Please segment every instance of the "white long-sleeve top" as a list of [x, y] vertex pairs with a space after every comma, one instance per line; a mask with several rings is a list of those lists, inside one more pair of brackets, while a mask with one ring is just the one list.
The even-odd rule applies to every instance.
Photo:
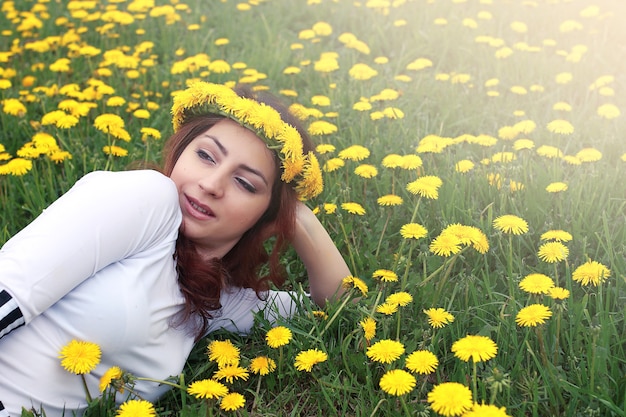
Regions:
[[[87, 404], [81, 378], [61, 368], [59, 350], [73, 339], [97, 343], [102, 351], [101, 363], [86, 378], [90, 393], [98, 396], [99, 379], [106, 370], [115, 365], [138, 376], [163, 380], [180, 374], [194, 343], [193, 335], [185, 329], [172, 326], [172, 320], [181, 308], [184, 300], [179, 290], [173, 254], [181, 218], [176, 187], [169, 178], [155, 171], [97, 172], [87, 174], [29, 225], [7, 242], [0, 251], [0, 289], [8, 292], [23, 314], [25, 324], [0, 338], [0, 399], [10, 416], [20, 416], [22, 407], [43, 408], [47, 416], [54, 417], [82, 411]], [[210, 324], [209, 332], [222, 328], [241, 333], [247, 333], [253, 325], [254, 313], [268, 306], [268, 301], [259, 300], [253, 290], [232, 288], [223, 292], [221, 298], [222, 309]], [[266, 315], [290, 315], [294, 307], [291, 293], [271, 292], [272, 309]], [[138, 382], [136, 387], [144, 399], [155, 400], [168, 388], [154, 384]]]

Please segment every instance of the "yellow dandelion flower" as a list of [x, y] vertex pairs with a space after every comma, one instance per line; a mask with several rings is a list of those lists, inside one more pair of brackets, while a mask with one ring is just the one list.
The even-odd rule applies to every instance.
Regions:
[[366, 353], [367, 357], [376, 362], [388, 364], [398, 359], [405, 351], [404, 345], [398, 341], [388, 339], [384, 339], [377, 342], [367, 348]]
[[412, 194], [431, 199], [438, 199], [438, 188], [442, 185], [442, 181], [438, 177], [434, 176], [423, 176], [407, 184], [406, 189]]
[[382, 196], [377, 199], [377, 203], [381, 206], [395, 206], [400, 205], [404, 202], [403, 201], [402, 197], [399, 196], [394, 194], [389, 194]]
[[234, 380], [247, 380], [249, 376], [248, 369], [244, 368], [237, 365], [228, 365], [221, 367], [214, 373], [213, 378], [217, 380], [224, 380], [229, 383], [233, 383]]
[[544, 157], [552, 159], [557, 158], [561, 158], [563, 157], [563, 153], [561, 150], [556, 147], [548, 145], [543, 145], [536, 149], [537, 154]]
[[192, 395], [198, 399], [217, 399], [225, 396], [228, 392], [228, 388], [222, 383], [214, 379], [203, 379], [205, 380], [194, 381], [188, 386], [187, 391], [190, 395]]
[[552, 316], [552, 312], [549, 307], [541, 304], [533, 304], [528, 306], [521, 309], [516, 316], [515, 322], [519, 325], [525, 327], [533, 327], [544, 323], [548, 319]]
[[148, 110], [144, 109], [138, 109], [133, 112], [133, 116], [139, 119], [149, 119], [150, 117], [150, 113]]
[[365, 214], [366, 212], [364, 208], [359, 204], [354, 202], [347, 202], [341, 204], [341, 208], [351, 214], [359, 215], [361, 216]]
[[553, 110], [560, 111], [570, 112], [572, 110], [572, 106], [569, 103], [561, 101], [556, 103], [552, 106]]
[[403, 169], [408, 170], [415, 170], [419, 168], [423, 165], [422, 159], [417, 155], [413, 154], [409, 154], [402, 156], [402, 162], [400, 167]]
[[515, 141], [513, 145], [513, 149], [516, 151], [526, 150], [530, 150], [534, 148], [534, 146], [535, 146], [533, 141], [529, 139], [519, 139]]
[[469, 246], [470, 245], [480, 253], [483, 254], [487, 252], [489, 248], [489, 243], [485, 234], [479, 229], [475, 227], [459, 224], [451, 224], [444, 229], [441, 233], [441, 235], [451, 235], [457, 238], [461, 245]]
[[66, 116], [65, 112], [61, 110], [53, 110], [43, 115], [41, 120], [41, 124], [44, 125], [56, 125], [57, 121]]
[[230, 340], [215, 340], [210, 342], [207, 348], [207, 353], [209, 360], [217, 363], [219, 368], [229, 365], [237, 365], [240, 360], [240, 349], [233, 344]]
[[446, 257], [457, 253], [461, 251], [461, 246], [462, 242], [461, 239], [453, 234], [447, 233], [442, 233], [433, 240], [429, 246], [429, 250], [433, 253], [439, 256], [444, 256]]
[[241, 408], [245, 405], [245, 397], [241, 394], [236, 392], [232, 392], [225, 395], [220, 402], [220, 409], [227, 411], [233, 411], [237, 410]]
[[553, 193], [557, 193], [566, 191], [568, 189], [568, 185], [566, 183], [562, 182], [554, 182], [549, 184], [548, 184], [545, 189], [548, 192]]
[[376, 322], [373, 318], [369, 317], [366, 317], [366, 318], [360, 321], [359, 324], [363, 330], [365, 339], [368, 341], [372, 340], [375, 336], [376, 332]]
[[116, 417], [154, 417], [157, 415], [153, 404], [145, 400], [131, 399], [121, 404], [116, 414]]
[[348, 73], [353, 79], [360, 80], [368, 80], [378, 75], [378, 71], [377, 71], [366, 64], [358, 63], [353, 65], [350, 69]]
[[357, 277], [351, 276], [347, 276], [342, 281], [342, 288], [349, 289], [354, 288], [360, 291], [363, 296], [366, 296], [368, 292], [368, 288], [364, 281]]
[[425, 350], [419, 350], [413, 352], [407, 356], [405, 366], [412, 372], [420, 374], [429, 374], [434, 372], [439, 364], [437, 356], [433, 353], [429, 351]]
[[437, 385], [428, 393], [427, 398], [431, 408], [437, 413], [447, 417], [456, 416], [460, 416], [473, 408], [473, 398], [471, 390], [467, 387], [457, 382], [446, 382]]
[[124, 127], [124, 120], [119, 116], [114, 114], [110, 114], [102, 114], [98, 116], [94, 119], [94, 126], [99, 130], [105, 133], [109, 133], [115, 130], [120, 129]]
[[314, 365], [324, 362], [329, 358], [326, 353], [318, 349], [310, 349], [305, 351], [302, 351], [296, 355], [294, 365], [297, 370], [302, 371], [311, 372]]
[[308, 130], [309, 133], [314, 136], [326, 135], [331, 134], [337, 132], [337, 126], [329, 122], [322, 120], [316, 120], [309, 125]]
[[610, 120], [618, 117], [622, 114], [621, 113], [618, 107], [613, 104], [608, 103], [606, 104], [600, 105], [597, 109], [597, 113], [599, 116]]
[[311, 98], [311, 103], [318, 106], [329, 106], [331, 103], [330, 98], [326, 96], [320, 95], [316, 95], [312, 97]]
[[376, 307], [376, 312], [389, 316], [394, 314], [398, 311], [399, 307], [400, 306], [396, 303], [388, 303], [386, 302], [381, 304]]
[[570, 83], [573, 79], [573, 74], [569, 72], [564, 72], [560, 73], [555, 76], [555, 80], [557, 84], [566, 84]]
[[5, 164], [0, 166], [0, 175], [5, 175], [22, 176], [32, 170], [32, 160], [23, 158], [14, 158], [9, 161]]
[[128, 150], [125, 149], [115, 145], [107, 145], [102, 148], [102, 149], [105, 154], [119, 157], [123, 157], [128, 155]]
[[321, 155], [323, 154], [335, 152], [335, 146], [331, 144], [320, 144], [316, 146], [316, 152]]
[[507, 140], [512, 140], [516, 138], [521, 132], [519, 130], [512, 126], [502, 126], [498, 131], [498, 136], [500, 139]]
[[568, 232], [561, 230], [550, 230], [546, 232], [545, 232], [540, 236], [540, 240], [553, 240], [563, 242], [567, 242], [572, 240], [573, 239], [572, 235]]
[[570, 291], [564, 288], [560, 287], [554, 287], [549, 290], [549, 291], [548, 295], [553, 299], [558, 301], [563, 300], [569, 298], [570, 294]]
[[391, 294], [386, 298], [385, 303], [393, 304], [397, 304], [397, 305], [402, 307], [406, 306], [411, 303], [413, 299], [412, 295], [406, 292], [402, 291]]
[[498, 407], [495, 405], [491, 405], [479, 404], [475, 403], [470, 411], [464, 413], [462, 417], [511, 417], [506, 411], [506, 407]]
[[585, 148], [581, 150], [574, 156], [577, 158], [582, 162], [594, 162], [599, 161], [602, 157], [602, 153], [596, 149], [592, 148]]
[[418, 71], [423, 69], [428, 68], [433, 66], [433, 62], [429, 59], [425, 58], [417, 58], [417, 59], [409, 63], [406, 67], [407, 70]]
[[81, 374], [86, 374], [93, 371], [100, 362], [101, 356], [101, 350], [98, 344], [89, 342], [73, 340], [62, 348], [59, 354], [59, 358], [61, 359], [61, 366], [69, 372], [80, 375]]
[[580, 283], [585, 286], [590, 285], [596, 286], [603, 282], [610, 277], [611, 271], [604, 265], [596, 261], [589, 260], [575, 269], [572, 274], [572, 279], [575, 281]]
[[249, 367], [250, 371], [256, 374], [264, 376], [272, 372], [276, 369], [276, 364], [274, 360], [266, 356], [259, 356], [251, 360]]
[[507, 163], [515, 160], [517, 157], [514, 153], [510, 152], [498, 152], [491, 156], [491, 161], [494, 162]]
[[122, 106], [126, 104], [126, 100], [122, 97], [118, 96], [114, 96], [109, 98], [108, 98], [106, 102], [106, 105], [110, 107], [118, 107]]
[[493, 222], [494, 227], [502, 232], [511, 234], [520, 235], [528, 232], [528, 226], [527, 222], [523, 219], [517, 216], [513, 215], [504, 215], [496, 218]]
[[333, 172], [345, 166], [345, 162], [344, 160], [337, 157], [338, 158], [332, 158], [325, 162], [323, 166], [323, 170], [326, 172]]
[[66, 114], [61, 117], [58, 118], [55, 124], [55, 126], [59, 128], [60, 129], [68, 129], [77, 125], [78, 123], [78, 117], [74, 116], [70, 114]]
[[8, 115], [16, 116], [20, 117], [24, 116], [27, 112], [27, 108], [20, 100], [13, 98], [8, 98], [1, 101], [3, 108], [3, 112]]
[[474, 168], [474, 163], [470, 160], [465, 159], [458, 161], [455, 165], [455, 171], [461, 173], [466, 173], [470, 171]]
[[573, 133], [574, 129], [573, 125], [569, 122], [565, 120], [561, 119], [557, 119], [548, 123], [547, 128], [549, 132], [565, 135], [569, 135]]
[[398, 281], [398, 277], [396, 273], [392, 271], [384, 269], [379, 269], [374, 271], [372, 275], [374, 279], [375, 278], [380, 279], [380, 281], [385, 282], [394, 282]]
[[401, 236], [406, 239], [419, 239], [425, 237], [428, 233], [427, 229], [423, 226], [417, 223], [409, 223], [403, 225], [400, 230]]
[[368, 111], [372, 109], [372, 105], [367, 101], [362, 100], [360, 101], [355, 103], [352, 108], [354, 110], [363, 112], [364, 111]]
[[553, 263], [565, 260], [569, 254], [569, 249], [564, 245], [560, 242], [554, 241], [552, 242], [548, 242], [541, 245], [538, 251], [538, 257], [543, 261], [549, 263]]
[[513, 128], [519, 132], [525, 134], [529, 134], [533, 132], [536, 128], [536, 126], [537, 126], [535, 122], [531, 120], [521, 120], [513, 125]]
[[149, 137], [151, 137], [157, 140], [161, 138], [161, 134], [159, 130], [152, 128], [148, 127], [144, 127], [140, 129], [140, 133], [142, 133], [142, 141], [146, 141]]
[[370, 156], [370, 151], [366, 147], [359, 145], [352, 145], [342, 150], [338, 153], [338, 157], [344, 160], [360, 161], [365, 159]]
[[316, 23], [312, 26], [312, 30], [314, 31], [316, 35], [321, 36], [328, 36], [332, 34], [332, 27], [329, 23], [321, 21]]
[[120, 392], [124, 392], [122, 378], [124, 373], [123, 373], [122, 369], [117, 366], [113, 366], [106, 371], [100, 379], [99, 384], [99, 390], [102, 394], [107, 388], [112, 387]]
[[367, 178], [367, 179], [376, 177], [378, 173], [378, 171], [376, 167], [372, 165], [368, 164], [363, 164], [358, 166], [357, 166], [354, 171], [355, 174], [363, 178]]
[[337, 206], [336, 204], [332, 203], [325, 203], [324, 202], [323, 207], [325, 214], [333, 214], [336, 212]]
[[402, 167], [403, 163], [403, 158], [401, 155], [395, 154], [390, 154], [385, 156], [381, 162], [384, 167], [389, 168], [397, 168]]
[[554, 281], [549, 277], [543, 274], [539, 273], [533, 273], [526, 276], [519, 282], [519, 287], [523, 290], [529, 293], [534, 294], [548, 294], [549, 292], [555, 285]]
[[269, 347], [273, 348], [277, 348], [281, 346], [287, 345], [291, 341], [292, 335], [291, 330], [283, 326], [278, 326], [269, 330], [266, 335], [266, 341]]
[[474, 335], [469, 335], [460, 339], [453, 343], [451, 350], [457, 358], [467, 362], [471, 359], [472, 361], [477, 362], [485, 361], [491, 359], [496, 356], [498, 349], [497, 345], [493, 340], [486, 336]]
[[325, 320], [329, 318], [328, 314], [324, 311], [320, 310], [313, 310], [311, 313], [313, 317], [317, 318], [321, 320]]
[[388, 394], [396, 396], [404, 395], [412, 391], [416, 385], [416, 380], [414, 376], [404, 370], [396, 369], [387, 371], [381, 378], [379, 384], [381, 389]]

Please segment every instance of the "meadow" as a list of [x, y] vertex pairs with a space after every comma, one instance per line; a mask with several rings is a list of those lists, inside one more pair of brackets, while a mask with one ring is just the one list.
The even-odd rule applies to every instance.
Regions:
[[[304, 121], [316, 144], [324, 174], [325, 191], [307, 204], [314, 209], [344, 255], [354, 275], [345, 279], [346, 295], [322, 310], [307, 302], [295, 319], [271, 325], [260, 320], [252, 335], [214, 334], [195, 348], [183, 375], [172, 375], [173, 390], [153, 406], [157, 416], [239, 415], [244, 416], [626, 416], [626, 24], [626, 4], [621, 0], [191, 0], [25, 1], [2, 1], [0, 20], [0, 239], [1, 245], [89, 171], [157, 165], [162, 143], [172, 131], [170, 110], [173, 94], [195, 80], [248, 85], [277, 94]], [[120, 380], [111, 377], [102, 399], [94, 399], [87, 415], [127, 415], [111, 400]], [[304, 268], [292, 251], [284, 258], [291, 290], [307, 290]], [[227, 391], [201, 399], [192, 388], [218, 381]], [[105, 132], [96, 120], [100, 115], [119, 115], [120, 130]], [[132, 400], [133, 376], [125, 375], [126, 391], [117, 398]]]

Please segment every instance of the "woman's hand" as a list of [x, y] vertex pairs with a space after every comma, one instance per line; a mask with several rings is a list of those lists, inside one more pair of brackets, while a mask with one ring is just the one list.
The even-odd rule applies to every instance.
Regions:
[[329, 235], [313, 212], [303, 203], [299, 201], [296, 212], [296, 225], [292, 244], [305, 266], [308, 274], [311, 295], [315, 303], [322, 307], [328, 301], [338, 296], [344, 291], [341, 287], [343, 278], [351, 275], [349, 268]]

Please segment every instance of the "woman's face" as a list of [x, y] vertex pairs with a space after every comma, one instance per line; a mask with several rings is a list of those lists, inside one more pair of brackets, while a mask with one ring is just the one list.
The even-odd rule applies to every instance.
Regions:
[[199, 247], [200, 253], [208, 257], [222, 257], [236, 244], [243, 234], [256, 223], [268, 207], [272, 196], [272, 186], [276, 178], [276, 169], [273, 155], [262, 140], [249, 130], [229, 119], [224, 119], [191, 141], [181, 154], [174, 167], [170, 176], [177, 186], [183, 218], [181, 232]]

